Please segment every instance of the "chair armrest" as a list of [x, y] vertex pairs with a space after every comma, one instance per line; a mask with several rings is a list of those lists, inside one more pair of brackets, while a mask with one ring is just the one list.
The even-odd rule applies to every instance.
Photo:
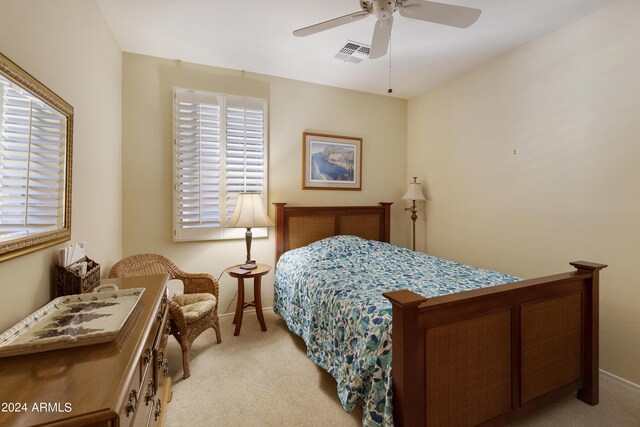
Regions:
[[180, 333], [184, 333], [187, 329], [187, 323], [183, 313], [179, 305], [173, 300], [169, 299], [168, 301], [168, 305], [171, 319], [175, 324], [177, 328]]
[[212, 293], [218, 300], [219, 288], [219, 283], [214, 277], [208, 274], [202, 273], [195, 274], [191, 273], [186, 273], [181, 271], [176, 273], [176, 279], [181, 280], [184, 284], [184, 294], [203, 293]]

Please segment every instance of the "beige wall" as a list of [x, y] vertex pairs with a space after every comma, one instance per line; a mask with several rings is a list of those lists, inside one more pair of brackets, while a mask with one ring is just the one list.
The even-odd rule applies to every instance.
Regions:
[[[209, 273], [217, 277], [229, 266], [244, 261], [245, 247], [242, 240], [173, 243], [172, 238], [172, 88], [177, 87], [268, 99], [269, 103], [269, 202], [287, 202], [293, 205], [341, 205], [375, 204], [379, 201], [399, 201], [405, 189], [406, 161], [406, 101], [398, 99], [238, 71], [197, 65], [135, 54], [125, 53], [123, 70], [123, 165], [124, 189], [124, 255], [152, 251], [165, 255], [187, 271]], [[363, 191], [301, 191], [302, 134], [304, 130], [363, 137]], [[274, 229], [268, 238], [253, 239], [252, 257], [273, 266], [275, 254]], [[393, 210], [392, 238], [396, 244], [406, 244], [406, 219], [399, 202]], [[221, 280], [220, 311], [224, 313], [236, 290], [234, 282], [225, 275]], [[273, 293], [273, 271], [263, 281], [263, 306], [271, 306]], [[271, 204], [270, 217], [275, 217]]]
[[422, 221], [419, 242], [429, 253], [526, 277], [569, 271], [568, 261], [583, 259], [610, 264], [602, 275], [601, 298], [601, 368], [636, 383], [640, 383], [640, 309], [640, 287], [634, 273], [640, 249], [640, 59], [637, 46], [640, 39], [640, 1], [623, 1], [446, 83], [409, 101], [408, 111], [408, 173], [422, 174], [431, 199], [427, 207], [426, 231]]
[[[29, 72], [72, 105], [75, 110], [73, 166], [72, 240], [87, 242], [90, 257], [103, 265], [103, 272], [121, 256], [122, 244], [121, 117], [121, 83], [122, 54], [98, 7], [93, 1], [75, 0], [0, 0], [0, 51]], [[52, 247], [0, 263], [0, 332], [11, 326], [50, 300], [56, 254], [56, 248]]]

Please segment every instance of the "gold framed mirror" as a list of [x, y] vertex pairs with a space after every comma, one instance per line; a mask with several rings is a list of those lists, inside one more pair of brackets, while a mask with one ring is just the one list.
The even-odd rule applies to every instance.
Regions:
[[41, 249], [71, 239], [72, 144], [73, 140], [73, 107], [15, 63], [0, 53], [0, 261]]

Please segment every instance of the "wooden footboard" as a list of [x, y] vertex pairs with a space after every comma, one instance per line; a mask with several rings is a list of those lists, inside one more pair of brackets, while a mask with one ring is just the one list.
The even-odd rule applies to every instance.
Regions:
[[578, 398], [591, 405], [598, 404], [598, 272], [607, 265], [582, 262], [571, 263], [577, 271], [428, 299], [407, 290], [385, 293], [393, 306], [393, 389], [394, 421], [396, 426], [449, 426], [502, 425], [555, 398], [577, 390]]

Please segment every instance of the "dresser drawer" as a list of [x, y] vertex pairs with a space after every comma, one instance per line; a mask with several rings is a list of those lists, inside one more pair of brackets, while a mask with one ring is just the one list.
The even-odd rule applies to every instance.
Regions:
[[167, 298], [165, 293], [162, 298], [160, 303], [154, 315], [154, 326], [152, 330], [146, 338], [141, 359], [139, 365], [139, 378], [142, 379], [145, 374], [145, 371], [150, 367], [152, 367], [154, 381], [157, 380], [154, 366], [156, 357], [156, 353], [164, 330], [164, 326], [167, 321], [168, 312], [167, 305]]
[[155, 382], [151, 374], [151, 370], [150, 369], [145, 377], [141, 393], [141, 401], [139, 407], [138, 412], [134, 421], [134, 426], [145, 426], [148, 424], [149, 416], [153, 412], [154, 402], [155, 404], [156, 387]]
[[165, 378], [169, 375], [168, 370], [168, 362], [166, 350], [167, 343], [171, 328], [170, 323], [168, 318], [169, 316], [168, 310], [165, 310], [161, 332], [154, 348], [154, 379], [157, 385], [158, 394], [161, 395], [161, 391], [165, 381]]

